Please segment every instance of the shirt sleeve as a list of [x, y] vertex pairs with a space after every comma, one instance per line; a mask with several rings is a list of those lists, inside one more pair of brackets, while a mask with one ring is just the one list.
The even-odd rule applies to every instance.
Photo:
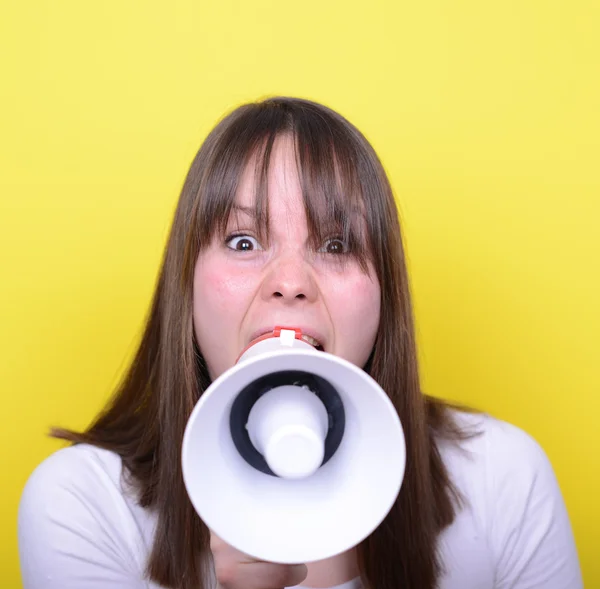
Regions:
[[108, 474], [94, 454], [76, 447], [71, 447], [59, 451], [48, 458], [34, 471], [27, 482], [20, 501], [18, 517], [18, 543], [23, 589], [144, 589], [148, 586], [140, 574], [138, 556], [132, 546], [136, 536], [129, 531], [132, 517], [126, 507], [120, 487]]
[[501, 423], [488, 440], [488, 451], [491, 458], [488, 470], [488, 485], [491, 490], [490, 507], [493, 514], [490, 539], [496, 566], [495, 589], [583, 589], [583, 582], [574, 539], [565, 504], [550, 462], [539, 444], [523, 431], [509, 424]]

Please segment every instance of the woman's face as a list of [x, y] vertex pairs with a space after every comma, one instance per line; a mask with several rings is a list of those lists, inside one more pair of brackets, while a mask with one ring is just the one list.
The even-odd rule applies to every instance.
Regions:
[[301, 328], [304, 334], [314, 337], [326, 351], [362, 367], [366, 364], [374, 344], [380, 318], [380, 287], [371, 264], [366, 274], [353, 257], [340, 264], [340, 253], [345, 245], [333, 235], [316, 251], [311, 247], [292, 141], [286, 137], [279, 137], [275, 143], [268, 178], [269, 244], [259, 242], [254, 229], [254, 165], [249, 166], [242, 178], [234, 210], [230, 217], [225, 239], [216, 236], [210, 246], [201, 251], [195, 266], [193, 290], [193, 318], [196, 338], [213, 380], [234, 364], [242, 351], [252, 340], [278, 326]]

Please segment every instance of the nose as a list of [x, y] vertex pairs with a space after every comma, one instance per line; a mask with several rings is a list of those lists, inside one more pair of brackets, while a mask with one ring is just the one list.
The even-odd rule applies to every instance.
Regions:
[[272, 262], [262, 286], [262, 295], [265, 300], [279, 299], [284, 303], [311, 302], [317, 299], [318, 289], [312, 267], [300, 252], [288, 252]]

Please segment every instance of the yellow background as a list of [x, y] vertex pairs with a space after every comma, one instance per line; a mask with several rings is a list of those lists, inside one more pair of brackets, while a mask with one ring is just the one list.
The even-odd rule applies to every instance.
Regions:
[[595, 0], [398, 0], [359, 2], [308, 0], [299, 3], [183, 0], [158, 1], [2, 0], [0, 15], [0, 262], [0, 361], [1, 420], [0, 587], [20, 587], [16, 542], [16, 512], [21, 489], [34, 466], [60, 445], [44, 436], [50, 424], [84, 427], [107, 398], [135, 345], [149, 300], [172, 213], [186, 170], [199, 144], [219, 117], [240, 102], [274, 94], [297, 95], [322, 101], [343, 113], [372, 140], [391, 176], [401, 208], [412, 275], [425, 390], [475, 405], [525, 428], [541, 442], [554, 464], [572, 519], [587, 587], [600, 588], [599, 540], [600, 406], [599, 346], [600, 328], [600, 4]]

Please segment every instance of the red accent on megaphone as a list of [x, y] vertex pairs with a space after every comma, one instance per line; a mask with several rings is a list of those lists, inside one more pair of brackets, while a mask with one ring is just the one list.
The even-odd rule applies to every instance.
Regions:
[[283, 330], [295, 331], [295, 339], [302, 340], [302, 334], [301, 329], [281, 326], [276, 326], [272, 332], [268, 332], [250, 342], [242, 351], [239, 355], [236, 360], [236, 364], [249, 348], [261, 341], [275, 337], [280, 337], [282, 329]]
[[274, 328], [274, 332], [273, 333], [275, 337], [279, 337], [281, 335], [281, 331], [284, 330], [294, 331], [295, 333], [295, 339], [299, 339], [298, 340], [302, 339], [302, 334], [301, 329], [297, 328], [286, 327], [280, 326], [278, 326]]

